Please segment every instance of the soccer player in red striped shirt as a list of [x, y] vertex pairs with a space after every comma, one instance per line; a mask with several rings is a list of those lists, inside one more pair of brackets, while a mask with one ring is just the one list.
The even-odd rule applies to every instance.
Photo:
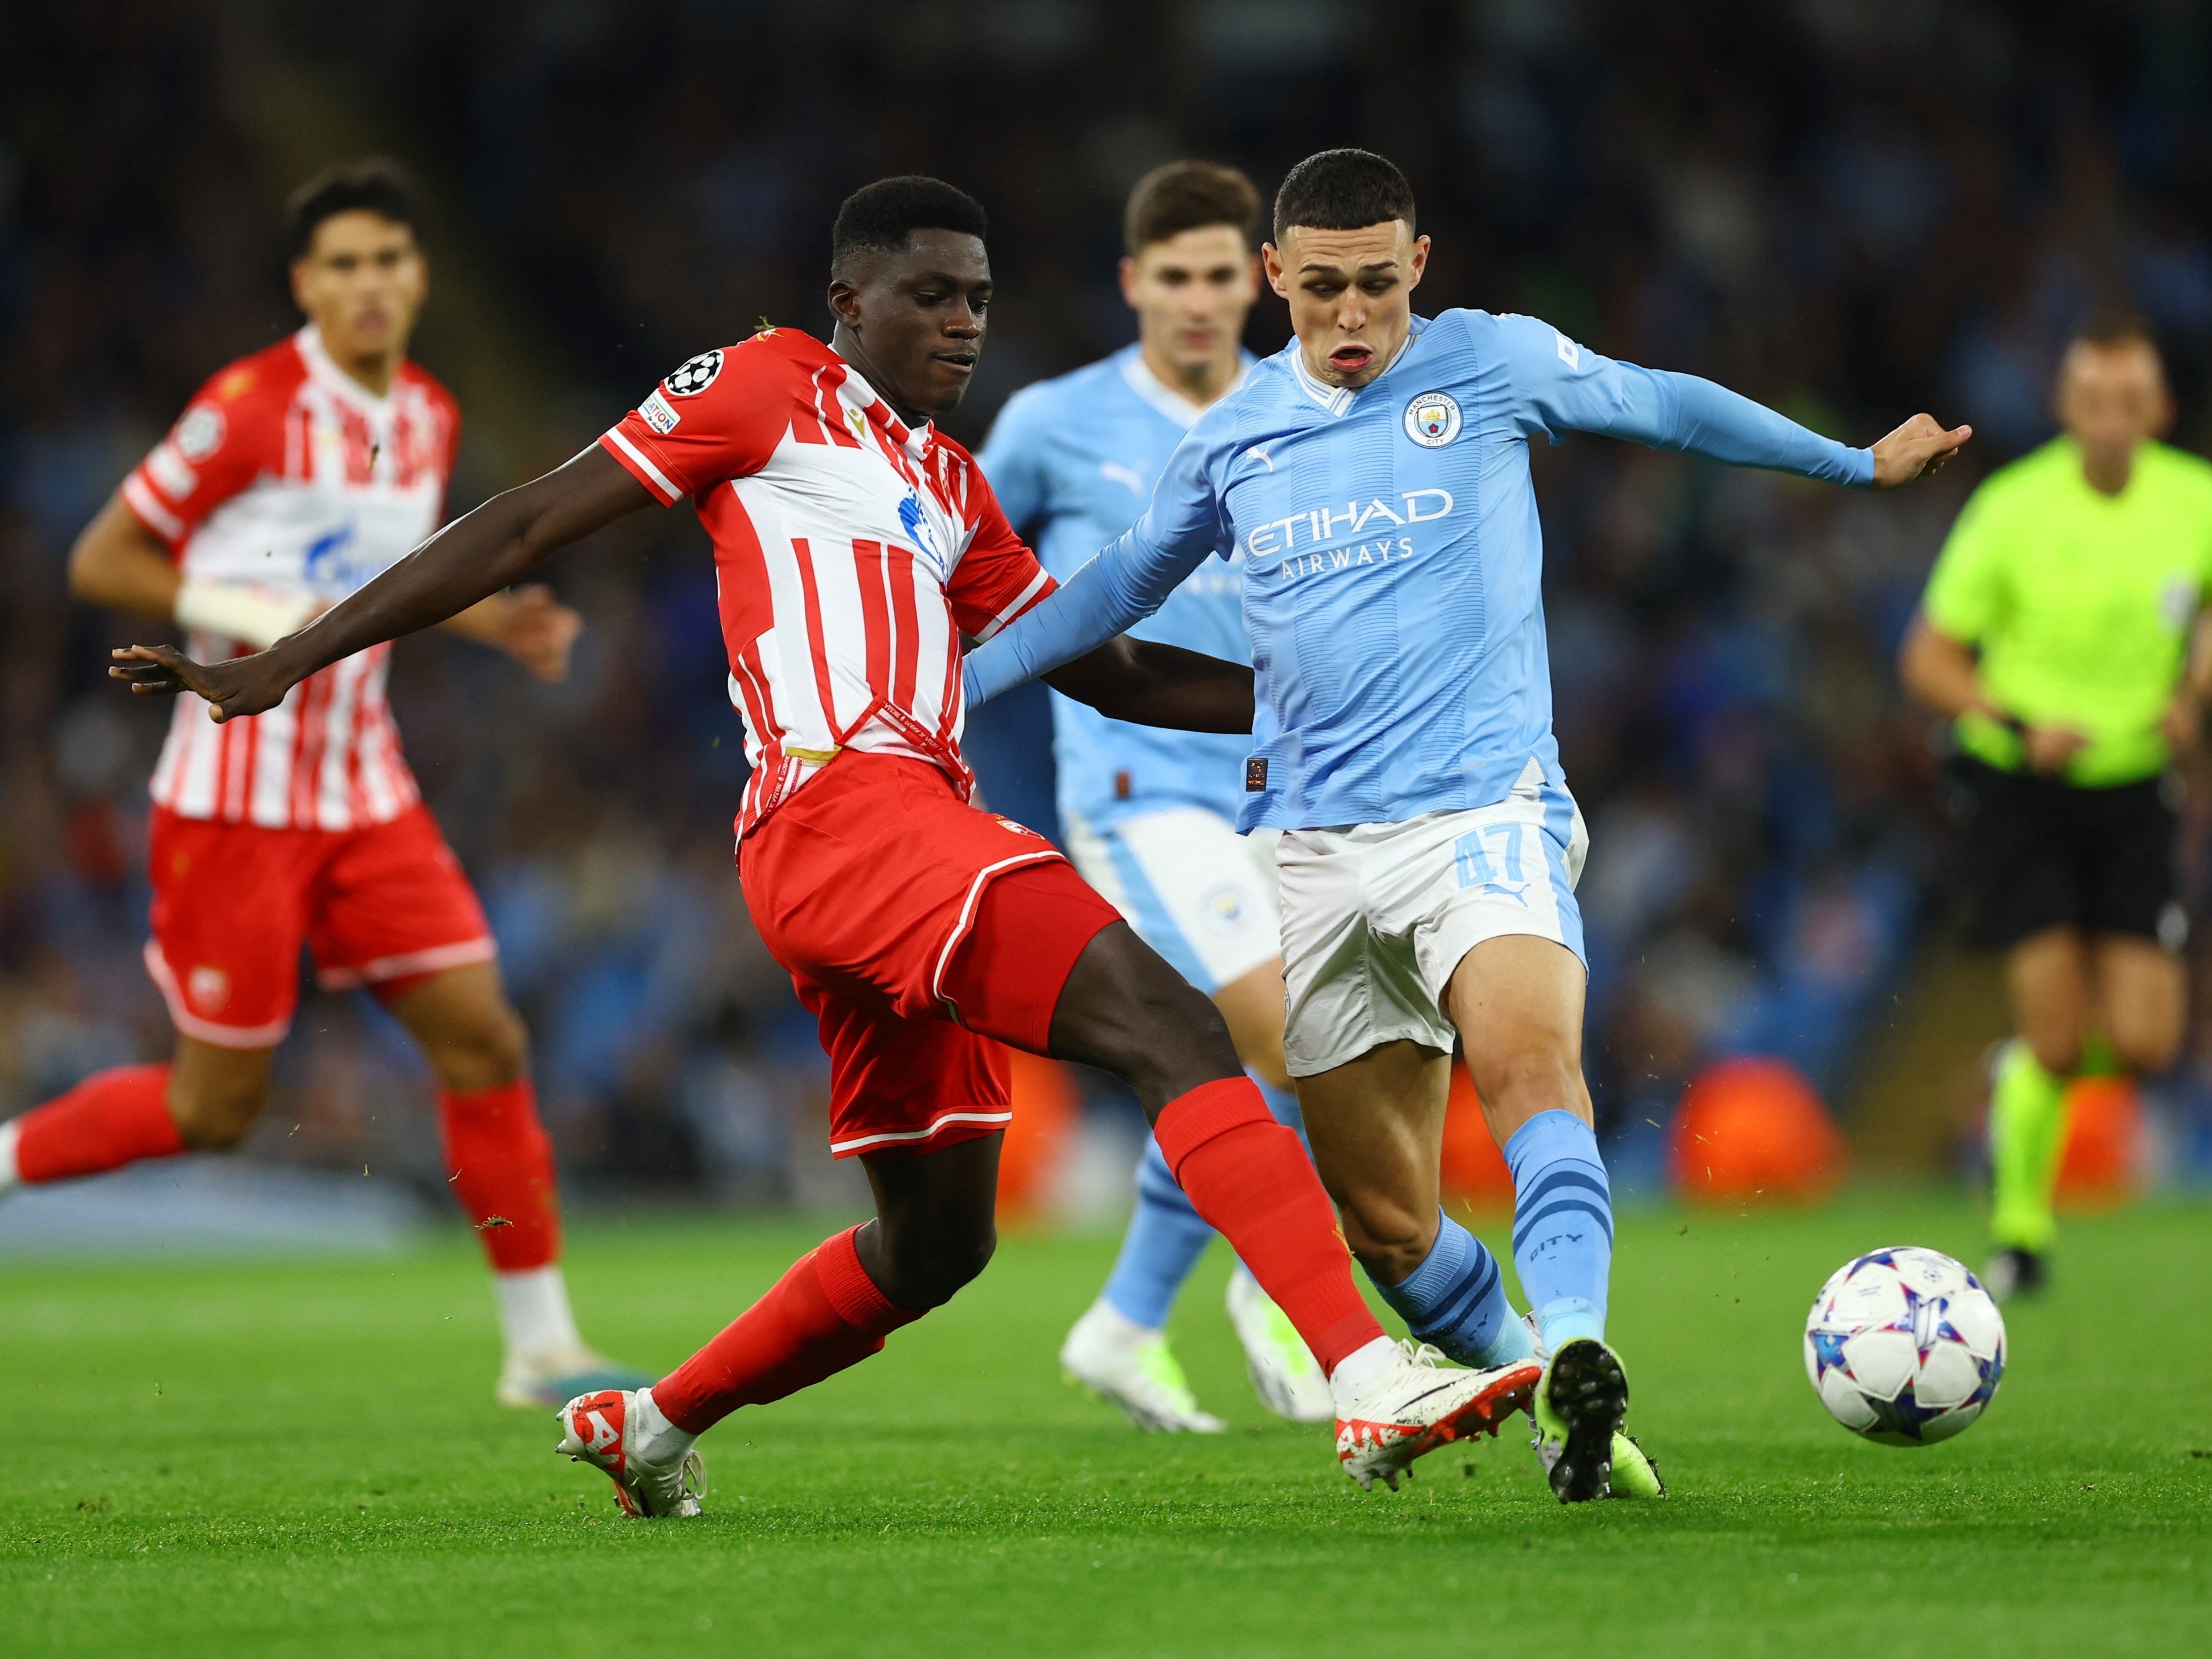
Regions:
[[[699, 1434], [734, 1409], [780, 1398], [878, 1352], [887, 1334], [948, 1300], [990, 1256], [999, 1146], [1010, 1115], [1004, 1043], [1105, 1067], [1134, 1088], [1179, 1183], [1291, 1319], [1332, 1381], [1341, 1467], [1366, 1486], [1449, 1440], [1488, 1429], [1528, 1397], [1534, 1364], [1460, 1372], [1389, 1341], [1357, 1292], [1334, 1212], [1295, 1133], [1273, 1121], [1217, 1015], [1039, 836], [969, 805], [971, 778], [960, 754], [962, 635], [985, 640], [1053, 590], [965, 450], [930, 422], [960, 401], [978, 360], [992, 289], [981, 206], [938, 179], [879, 180], [845, 203], [832, 236], [830, 343], [779, 327], [689, 360], [594, 446], [550, 475], [484, 504], [311, 626], [257, 657], [205, 666], [165, 646], [120, 651], [114, 673], [143, 692], [197, 691], [222, 721], [270, 708], [321, 665], [462, 611], [563, 545], [635, 509], [690, 499], [713, 539], [731, 683], [753, 767], [738, 819], [740, 878], [759, 931], [815, 1015], [832, 1065], [831, 1150], [861, 1158], [876, 1199], [876, 1218], [827, 1239], [718, 1336], [651, 1389], [586, 1394], [563, 1407], [562, 1450], [605, 1469], [630, 1513], [696, 1514]], [[1120, 638], [1048, 678], [1056, 687], [1119, 718], [1204, 730], [1249, 730], [1251, 671], [1173, 647]]]
[[[491, 1265], [506, 1353], [497, 1394], [509, 1406], [557, 1403], [583, 1387], [630, 1376], [583, 1346], [562, 1282], [555, 1167], [526, 1068], [526, 1031], [502, 990], [493, 941], [475, 894], [419, 796], [386, 699], [388, 645], [337, 658], [252, 718], [216, 724], [198, 702], [179, 702], [151, 786], [152, 933], [144, 957], [178, 1032], [171, 1062], [105, 1070], [0, 1128], [0, 1189], [94, 1174], [138, 1160], [234, 1146], [266, 1106], [272, 1054], [289, 1027], [304, 941], [325, 988], [366, 987], [413, 1036], [437, 1077], [440, 1126], [453, 1191], [477, 1224]], [[399, 559], [440, 521], [459, 416], [450, 393], [405, 354], [428, 286], [410, 188], [395, 167], [371, 161], [325, 173], [295, 197], [289, 213], [293, 293], [308, 322], [295, 334], [216, 373], [80, 538], [69, 567], [77, 598], [181, 625], [199, 653], [233, 657], [269, 644]], [[486, 599], [450, 620], [453, 629], [502, 649], [544, 680], [563, 678], [578, 618], [539, 586]]]

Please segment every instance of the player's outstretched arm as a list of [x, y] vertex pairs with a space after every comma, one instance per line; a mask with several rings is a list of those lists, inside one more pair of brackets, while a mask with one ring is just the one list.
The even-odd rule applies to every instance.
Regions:
[[[1094, 652], [1154, 611], [1210, 552], [1209, 545], [1193, 541], [1179, 550], [1155, 547], [1141, 535], [1148, 520], [1144, 520], [1089, 561], [1069, 580], [1005, 630], [968, 655], [964, 669], [966, 702], [970, 709], [1031, 678], [1040, 678]], [[1127, 715], [1140, 723], [1176, 725]], [[1232, 728], [1202, 726], [1190, 729], [1249, 729], [1249, 725]], [[1068, 695], [1091, 701], [1071, 689]]]
[[439, 623], [520, 580], [554, 551], [653, 501], [646, 489], [596, 443], [558, 469], [490, 500], [438, 532], [404, 559], [303, 629], [262, 652], [218, 664], [197, 664], [170, 646], [132, 647], [114, 652], [109, 673], [138, 694], [171, 695], [189, 690], [210, 702], [216, 721], [260, 713], [281, 702], [291, 686], [327, 665], [380, 642]]
[[1937, 471], [1972, 437], [1971, 427], [1944, 428], [1928, 414], [1916, 415], [1869, 450], [1848, 447], [1743, 396], [1700, 377], [1612, 360], [1581, 346], [1537, 319], [1509, 315], [1494, 320], [1498, 343], [1510, 364], [1518, 418], [1525, 432], [1579, 430], [1611, 435], [1663, 450], [1698, 454], [1726, 465], [1772, 470], [1858, 488], [1893, 489]]
[[1252, 668], [1177, 647], [1121, 636], [1041, 677], [1054, 689], [1113, 718], [1150, 726], [1200, 732], [1246, 733], [1252, 730], [1255, 702]]

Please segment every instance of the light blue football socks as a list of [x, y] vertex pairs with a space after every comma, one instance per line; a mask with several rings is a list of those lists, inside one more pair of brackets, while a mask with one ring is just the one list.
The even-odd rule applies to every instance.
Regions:
[[1580, 1337], [1603, 1338], [1613, 1230], [1607, 1178], [1592, 1127], [1568, 1111], [1555, 1109], [1534, 1116], [1512, 1135], [1503, 1150], [1515, 1183], [1514, 1256], [1522, 1288], [1531, 1301], [1545, 1349], [1555, 1353], [1563, 1343]]
[[1462, 1226], [1440, 1212], [1438, 1237], [1429, 1255], [1402, 1283], [1376, 1287], [1385, 1301], [1404, 1318], [1413, 1334], [1461, 1364], [1486, 1369], [1532, 1356], [1534, 1347], [1525, 1327], [1514, 1315], [1504, 1286], [1498, 1262], [1483, 1243]]
[[[1163, 1328], [1177, 1294], [1215, 1236], [1176, 1182], [1154, 1139], [1148, 1136], [1138, 1173], [1136, 1202], [1121, 1251], [1103, 1293], [1105, 1300], [1127, 1318], [1152, 1330]], [[1276, 1120], [1303, 1134], [1302, 1117], [1294, 1092], [1260, 1084], [1261, 1092]]]
[[1175, 1298], [1215, 1234], [1212, 1228], [1199, 1216], [1175, 1180], [1155, 1139], [1148, 1135], [1137, 1176], [1137, 1200], [1120, 1253], [1103, 1293], [1107, 1302], [1133, 1323], [1155, 1330], [1164, 1327]]

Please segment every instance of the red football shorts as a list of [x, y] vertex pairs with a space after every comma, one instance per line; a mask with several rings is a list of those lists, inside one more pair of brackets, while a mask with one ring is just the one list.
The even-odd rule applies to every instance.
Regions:
[[816, 1017], [832, 1071], [830, 1145], [834, 1156], [920, 1154], [1001, 1130], [1010, 1120], [1009, 1067], [1001, 1042], [1042, 1054], [1060, 990], [1082, 950], [1120, 914], [1082, 881], [1057, 851], [1032, 830], [963, 803], [941, 770], [921, 761], [847, 750], [785, 802], [740, 846], [739, 869], [750, 913], [768, 949], [792, 975], [799, 999]]
[[392, 821], [348, 831], [282, 829], [188, 818], [156, 806], [149, 823], [152, 933], [144, 957], [179, 1033], [216, 1045], [244, 1049], [272, 1046], [283, 1037], [297, 1001], [301, 945], [309, 945], [321, 986], [329, 990], [367, 987], [388, 1000], [440, 971], [495, 958], [495, 946], [476, 895], [428, 810], [419, 804]]

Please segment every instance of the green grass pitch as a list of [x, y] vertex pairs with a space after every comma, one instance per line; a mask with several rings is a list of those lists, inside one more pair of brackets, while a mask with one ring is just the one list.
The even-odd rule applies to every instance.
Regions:
[[[1979, 1229], [1960, 1199], [1860, 1194], [1813, 1215], [1740, 1217], [1632, 1212], [1621, 1218], [1612, 1330], [1630, 1363], [1638, 1431], [1674, 1488], [1663, 1505], [1556, 1506], [1522, 1441], [1436, 1454], [1409, 1492], [1361, 1493], [1336, 1473], [1325, 1434], [1266, 1419], [1250, 1397], [1218, 1302], [1226, 1255], [1217, 1246], [1178, 1313], [1177, 1341], [1203, 1401], [1234, 1425], [1223, 1437], [1144, 1437], [1056, 1377], [1056, 1344], [1106, 1268], [1111, 1239], [1009, 1239], [983, 1280], [864, 1365], [795, 1400], [738, 1414], [708, 1437], [708, 1514], [693, 1524], [624, 1522], [602, 1476], [552, 1456], [552, 1420], [490, 1404], [495, 1345], [483, 1275], [465, 1237], [385, 1261], [16, 1265], [0, 1272], [0, 1382], [9, 1432], [0, 1477], [0, 1650], [7, 1653], [560, 1656], [647, 1651], [751, 1655], [1384, 1655], [1581, 1651], [1611, 1655], [2168, 1653], [2203, 1650], [2212, 1609], [2212, 1210], [2163, 1205], [2069, 1227], [2053, 1297], [2010, 1312], [2011, 1368], [1992, 1411], [1956, 1443], [1919, 1452], [1860, 1444], [1826, 1419], [1802, 1377], [1800, 1322], [1824, 1275], [1859, 1249], [1909, 1241], [1972, 1255]], [[569, 1271], [587, 1331], [617, 1353], [671, 1364], [765, 1285], [822, 1229], [787, 1224], [604, 1218], [575, 1228]]]

